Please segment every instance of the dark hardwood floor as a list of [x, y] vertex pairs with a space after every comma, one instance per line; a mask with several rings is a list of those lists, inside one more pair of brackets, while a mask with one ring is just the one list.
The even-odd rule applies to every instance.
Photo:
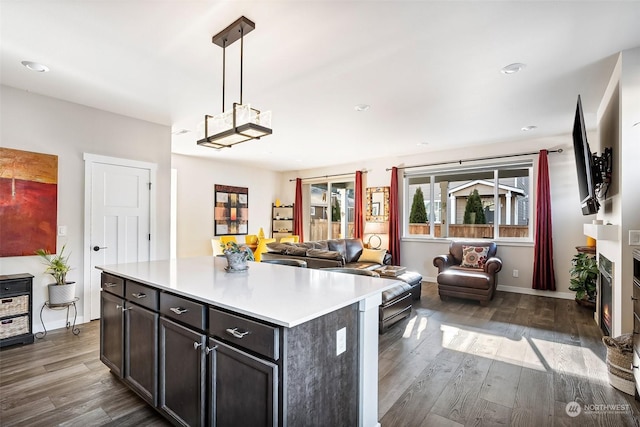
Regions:
[[[608, 382], [605, 361], [606, 351], [591, 313], [572, 301], [499, 292], [487, 308], [474, 302], [454, 299], [440, 302], [435, 285], [425, 284], [421, 301], [415, 303], [413, 315], [380, 337], [379, 352], [379, 418], [383, 427], [400, 426], [639, 426], [640, 406], [633, 398], [611, 387]], [[99, 360], [99, 322], [80, 325], [82, 333], [77, 337], [65, 329], [53, 331], [33, 345], [8, 347], [0, 352], [0, 426], [163, 426], [170, 425], [111, 374]], [[613, 411], [591, 406], [592, 412], [570, 417], [564, 408], [573, 400], [583, 405], [618, 405]]]

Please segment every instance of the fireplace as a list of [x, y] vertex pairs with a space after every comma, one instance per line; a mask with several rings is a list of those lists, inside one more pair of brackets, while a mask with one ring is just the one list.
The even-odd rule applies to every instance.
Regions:
[[600, 254], [598, 260], [600, 291], [600, 325], [604, 334], [608, 336], [611, 334], [612, 320], [612, 286], [613, 282], [612, 277], [612, 262], [607, 258]]

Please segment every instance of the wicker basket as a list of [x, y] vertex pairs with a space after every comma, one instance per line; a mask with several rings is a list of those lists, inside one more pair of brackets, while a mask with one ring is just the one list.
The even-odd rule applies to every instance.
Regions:
[[2, 339], [20, 335], [29, 333], [29, 317], [27, 314], [26, 316], [16, 317], [8, 319], [4, 319], [0, 321], [0, 339]]
[[604, 337], [601, 339], [607, 348], [606, 365], [607, 363], [609, 382], [613, 387], [625, 393], [633, 396], [635, 393], [635, 385], [633, 371], [632, 372], [633, 353], [632, 334], [626, 334], [616, 338]]
[[20, 296], [4, 298], [0, 300], [0, 317], [5, 317], [24, 313], [28, 313], [29, 309], [29, 294]]

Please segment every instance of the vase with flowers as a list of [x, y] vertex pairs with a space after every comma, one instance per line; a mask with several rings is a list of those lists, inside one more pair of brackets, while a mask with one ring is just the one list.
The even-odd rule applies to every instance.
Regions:
[[246, 271], [248, 267], [247, 261], [254, 261], [253, 251], [245, 245], [239, 245], [235, 242], [228, 242], [221, 245], [222, 251], [227, 259], [228, 265], [225, 270], [229, 272], [235, 272]]

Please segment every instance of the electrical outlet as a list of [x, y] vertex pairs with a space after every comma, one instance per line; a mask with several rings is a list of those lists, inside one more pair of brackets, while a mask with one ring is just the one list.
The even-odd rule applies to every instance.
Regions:
[[340, 355], [342, 353], [346, 351], [346, 328], [342, 328], [336, 332], [336, 355]]
[[62, 226], [58, 226], [58, 236], [66, 236], [67, 234], [67, 226], [61, 225]]
[[629, 245], [636, 246], [640, 245], [640, 230], [629, 230]]
[[519, 271], [516, 269], [514, 269], [512, 275], [513, 273], [513, 276], [514, 278], [518, 278], [519, 276]]

